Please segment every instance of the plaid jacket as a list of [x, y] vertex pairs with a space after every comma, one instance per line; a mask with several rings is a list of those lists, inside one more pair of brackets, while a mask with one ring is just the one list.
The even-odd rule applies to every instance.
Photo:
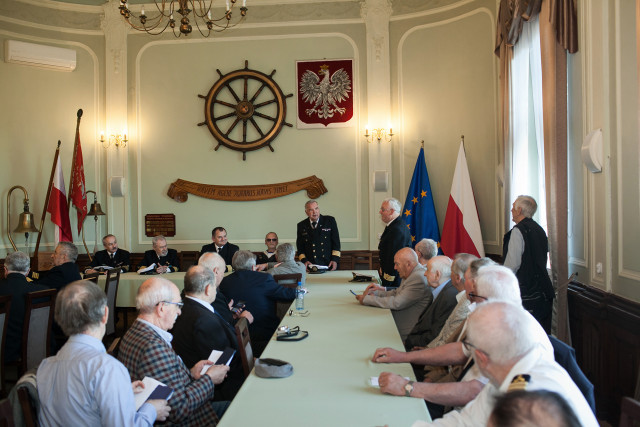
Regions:
[[208, 375], [203, 375], [200, 379], [196, 380], [192, 377], [190, 372], [179, 357], [173, 350], [152, 328], [140, 321], [136, 321], [123, 337], [119, 347], [118, 358], [127, 368], [133, 380], [141, 380], [147, 375], [173, 388], [174, 392], [169, 402], [171, 410], [168, 422], [186, 426], [212, 426], [217, 424], [218, 418], [211, 405], [214, 393], [214, 383]]

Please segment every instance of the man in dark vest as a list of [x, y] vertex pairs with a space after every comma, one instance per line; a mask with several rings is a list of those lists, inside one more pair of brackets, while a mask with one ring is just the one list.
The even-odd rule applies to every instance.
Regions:
[[547, 236], [543, 228], [532, 219], [537, 209], [537, 202], [531, 196], [521, 195], [514, 202], [511, 210], [513, 223], [517, 224], [504, 236], [503, 247], [503, 264], [514, 272], [519, 282], [523, 306], [538, 320], [546, 332], [550, 334], [552, 317], [552, 304], [555, 293], [546, 268], [547, 263], [548, 243]]

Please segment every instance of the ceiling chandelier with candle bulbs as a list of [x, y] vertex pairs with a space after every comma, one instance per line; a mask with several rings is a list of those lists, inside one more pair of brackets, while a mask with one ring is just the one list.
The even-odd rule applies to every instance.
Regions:
[[243, 21], [247, 13], [246, 0], [242, 0], [242, 5], [239, 9], [239, 16], [234, 20], [234, 13], [238, 8], [237, 3], [241, 0], [226, 0], [226, 8], [221, 15], [214, 16], [212, 8], [214, 0], [153, 0], [155, 10], [147, 15], [143, 5], [138, 16], [127, 7], [127, 0], [121, 0], [119, 8], [121, 14], [129, 25], [136, 30], [145, 32], [152, 35], [162, 34], [167, 28], [171, 28], [176, 37], [183, 35], [188, 36], [193, 30], [192, 23], [205, 38], [216, 32], [220, 32], [233, 27]]

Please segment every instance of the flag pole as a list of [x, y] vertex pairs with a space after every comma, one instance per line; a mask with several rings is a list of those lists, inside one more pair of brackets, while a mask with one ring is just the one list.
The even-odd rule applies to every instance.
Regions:
[[[83, 110], [78, 108], [77, 115], [77, 123], [75, 137], [73, 153], [72, 158], [75, 161], [77, 149], [79, 138], [79, 129], [81, 118], [83, 114]], [[71, 201], [71, 194], [72, 196], [71, 186], [73, 186], [74, 181], [75, 163], [72, 163], [72, 166], [70, 178], [70, 187], [68, 197], [68, 208], [70, 211]]]
[[43, 213], [41, 217], [40, 229], [37, 240], [34, 253], [34, 257], [37, 261], [39, 246], [43, 230], [44, 222], [46, 217], [48, 205], [51, 193], [52, 185], [57, 164], [61, 142], [59, 139], [58, 142], [55, 154], [52, 168], [49, 182], [44, 205]]
[[422, 140], [421, 143], [421, 148], [424, 149], [424, 140]]

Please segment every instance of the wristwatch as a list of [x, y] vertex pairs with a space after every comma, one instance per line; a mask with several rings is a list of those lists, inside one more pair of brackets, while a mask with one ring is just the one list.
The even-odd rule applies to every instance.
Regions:
[[404, 387], [406, 397], [410, 397], [411, 393], [412, 392], [414, 388], [413, 383], [414, 385], [414, 381], [409, 381]]

